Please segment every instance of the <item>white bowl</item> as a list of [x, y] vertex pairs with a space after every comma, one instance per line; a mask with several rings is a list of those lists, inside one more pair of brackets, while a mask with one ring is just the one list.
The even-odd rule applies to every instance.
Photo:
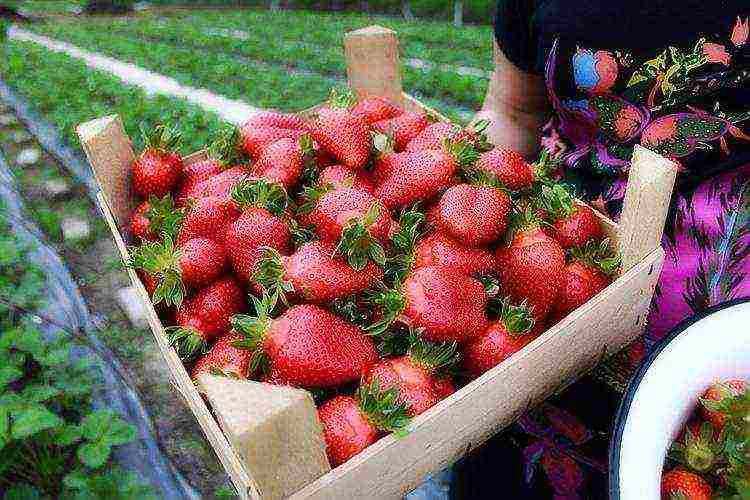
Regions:
[[659, 500], [662, 468], [667, 451], [695, 407], [698, 398], [713, 382], [733, 378], [750, 379], [750, 300], [739, 300], [717, 306], [678, 325], [654, 350], [643, 362], [630, 384], [619, 409], [609, 453], [609, 493], [612, 500]]

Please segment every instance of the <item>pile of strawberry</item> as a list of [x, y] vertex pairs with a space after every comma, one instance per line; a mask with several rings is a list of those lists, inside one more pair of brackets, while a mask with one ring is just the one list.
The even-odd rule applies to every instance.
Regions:
[[710, 386], [699, 400], [697, 408], [669, 452], [661, 484], [662, 498], [691, 500], [730, 499], [750, 499], [750, 388], [745, 380], [732, 379]]
[[435, 121], [425, 114], [407, 111], [380, 97], [356, 101], [348, 94], [335, 94], [310, 118], [273, 112], [258, 113], [240, 128], [224, 133], [208, 147], [208, 159], [185, 166], [175, 150], [178, 133], [161, 126], [146, 135], [147, 146], [133, 165], [132, 184], [142, 202], [132, 215], [133, 262], [161, 315], [175, 349], [196, 376], [207, 371], [310, 389], [316, 397], [331, 464], [341, 464], [389, 431], [395, 431], [455, 391], [455, 387], [499, 364], [608, 285], [618, 267], [593, 211], [576, 203], [565, 188], [551, 180], [552, 162], [544, 155], [533, 165], [514, 151], [489, 145], [478, 126], [470, 130]]

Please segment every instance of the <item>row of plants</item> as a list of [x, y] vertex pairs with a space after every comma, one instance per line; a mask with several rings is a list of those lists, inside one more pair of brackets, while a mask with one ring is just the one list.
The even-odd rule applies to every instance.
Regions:
[[[340, 43], [333, 47], [321, 47], [274, 41], [271, 36], [254, 35], [255, 39], [247, 40], [218, 36], [206, 30], [183, 23], [161, 23], [153, 21], [138, 23], [116, 22], [108, 28], [102, 23], [59, 22], [32, 27], [35, 31], [113, 56], [170, 76], [187, 85], [205, 86], [213, 91], [230, 97], [244, 100], [256, 106], [288, 110], [311, 106], [325, 99], [327, 89], [345, 74], [345, 65]], [[465, 118], [468, 109], [478, 109], [486, 87], [486, 80], [436, 69], [426, 71], [406, 67], [404, 71], [404, 87], [427, 99], [440, 110], [455, 119]], [[303, 72], [289, 72], [289, 67]]]
[[4, 499], [67, 498], [85, 499], [96, 498], [155, 498], [154, 492], [133, 473], [125, 471], [114, 464], [112, 458], [113, 449], [136, 439], [135, 429], [118, 415], [106, 409], [96, 409], [92, 403], [92, 395], [96, 389], [95, 366], [90, 358], [80, 356], [74, 347], [78, 344], [74, 332], [43, 333], [33, 312], [43, 307], [44, 274], [30, 262], [29, 249], [16, 238], [0, 205], [0, 452], [0, 491], [4, 491]]
[[2, 49], [0, 60], [0, 78], [28, 100], [33, 102], [36, 110], [59, 129], [70, 145], [78, 145], [74, 127], [80, 123], [115, 112], [121, 115], [127, 132], [133, 138], [136, 149], [142, 147], [138, 124], [153, 126], [166, 120], [180, 124], [183, 129], [192, 131], [186, 135], [185, 147], [189, 150], [196, 150], [202, 147], [202, 142], [195, 138], [204, 136], [219, 128], [222, 123], [218, 117], [180, 99], [159, 95], [148, 95], [140, 89], [125, 85], [119, 80], [107, 74], [90, 69], [82, 62], [63, 54], [52, 52], [31, 42], [10, 41]]

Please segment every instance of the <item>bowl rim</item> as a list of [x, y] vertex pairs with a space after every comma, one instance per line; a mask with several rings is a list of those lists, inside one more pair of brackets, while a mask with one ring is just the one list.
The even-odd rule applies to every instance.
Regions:
[[608, 480], [609, 499], [614, 500], [621, 500], [619, 487], [620, 451], [626, 421], [635, 395], [643, 379], [656, 358], [671, 342], [691, 326], [706, 317], [719, 311], [744, 303], [750, 303], [750, 297], [730, 300], [710, 307], [688, 317], [675, 326], [665, 337], [658, 342], [642, 362], [629, 383], [618, 408], [613, 428], [613, 432], [609, 447], [608, 458], [609, 465]]

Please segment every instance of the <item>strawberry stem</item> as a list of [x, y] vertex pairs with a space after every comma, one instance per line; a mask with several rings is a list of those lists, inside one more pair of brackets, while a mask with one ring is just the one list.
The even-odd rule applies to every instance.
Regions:
[[366, 300], [371, 305], [379, 308], [381, 312], [382, 316], [379, 320], [365, 328], [369, 335], [380, 336], [392, 325], [402, 312], [406, 306], [405, 298], [399, 290], [399, 285], [397, 282], [395, 289], [388, 289], [372, 292]]
[[184, 361], [188, 361], [193, 359], [197, 356], [206, 352], [208, 348], [208, 343], [198, 330], [193, 328], [177, 326], [173, 326], [165, 329], [167, 335], [171, 345], [175, 350], [179, 357]]
[[449, 139], [445, 139], [443, 145], [446, 152], [453, 157], [457, 167], [460, 169], [466, 168], [472, 165], [477, 161], [479, 154], [475, 147], [472, 144], [465, 140], [453, 141]]
[[244, 179], [233, 187], [231, 192], [231, 196], [234, 202], [241, 208], [245, 208], [253, 206], [263, 208], [275, 215], [282, 215], [286, 210], [289, 202], [287, 194], [284, 188], [280, 184], [272, 183], [262, 179]]
[[131, 260], [128, 265], [133, 268], [142, 270], [156, 278], [158, 283], [152, 297], [153, 304], [157, 304], [163, 301], [168, 305], [173, 306], [181, 305], [186, 292], [182, 277], [182, 271], [179, 264], [180, 252], [174, 245], [171, 237], [165, 235], [164, 241], [160, 242], [145, 241], [132, 252]]
[[621, 262], [620, 256], [610, 247], [610, 243], [608, 239], [600, 241], [589, 241], [583, 246], [570, 249], [570, 253], [573, 258], [580, 261], [589, 266], [599, 270], [604, 274], [611, 277], [617, 274], [620, 268]]
[[172, 198], [170, 194], [166, 194], [163, 198], [160, 199], [154, 196], [149, 197], [149, 208], [144, 215], [149, 221], [149, 231], [160, 236], [165, 237], [175, 238], [180, 227], [185, 214], [184, 209], [175, 207]]
[[239, 163], [242, 158], [239, 147], [240, 141], [240, 130], [236, 127], [231, 126], [217, 132], [217, 137], [206, 147], [208, 156], [226, 166], [235, 163]]
[[460, 359], [457, 341], [437, 343], [424, 340], [421, 336], [422, 331], [411, 329], [409, 333], [409, 339], [410, 345], [408, 351], [409, 356], [414, 363], [424, 368], [432, 373], [451, 373], [456, 367]]
[[289, 305], [285, 294], [294, 292], [294, 287], [290, 282], [284, 281], [284, 268], [282, 258], [278, 251], [269, 247], [261, 247], [261, 256], [256, 265], [256, 270], [251, 279], [263, 286], [264, 292], [276, 296], [286, 305]]
[[385, 390], [381, 388], [378, 378], [374, 377], [369, 383], [362, 382], [357, 390], [355, 397], [358, 402], [359, 409], [371, 424], [380, 430], [394, 432], [402, 431], [410, 422], [407, 404], [399, 401], [400, 393], [396, 387]]
[[162, 124], [158, 124], [151, 129], [147, 129], [147, 124], [144, 122], [140, 124], [140, 129], [146, 148], [150, 148], [163, 152], [172, 152], [178, 148], [181, 142], [181, 132], [176, 128], [168, 127]]
[[369, 229], [379, 217], [381, 208], [378, 203], [374, 203], [362, 219], [354, 218], [350, 219], [343, 228], [339, 242], [334, 251], [334, 255], [341, 255], [345, 256], [349, 265], [357, 271], [363, 270], [369, 259], [381, 266], [386, 265], [386, 256], [382, 245], [370, 233]]
[[253, 374], [257, 372], [268, 373], [270, 366], [270, 359], [263, 348], [263, 343], [272, 322], [271, 313], [276, 307], [277, 295], [264, 293], [261, 299], [251, 294], [251, 298], [256, 312], [255, 316], [240, 314], [234, 315], [231, 319], [232, 329], [245, 337], [241, 340], [233, 342], [233, 346], [254, 352], [250, 362], [250, 370]]
[[551, 185], [545, 185], [541, 186], [541, 192], [536, 201], [541, 209], [545, 211], [552, 220], [560, 220], [568, 217], [575, 212], [576, 207], [573, 195], [561, 184]]
[[535, 321], [529, 307], [525, 300], [519, 304], [512, 304], [510, 297], [504, 297], [496, 302], [490, 307], [496, 307], [497, 312], [497, 316], [511, 335], [516, 336], [521, 336], [529, 333], [535, 327]]

